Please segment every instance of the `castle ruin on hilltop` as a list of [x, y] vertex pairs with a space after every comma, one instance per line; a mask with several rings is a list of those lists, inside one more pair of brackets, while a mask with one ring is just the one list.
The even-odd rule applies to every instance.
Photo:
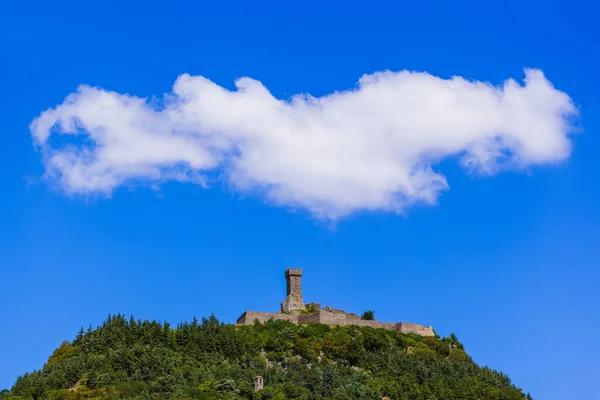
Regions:
[[431, 326], [426, 327], [422, 325], [404, 322], [381, 322], [373, 320], [365, 320], [355, 314], [332, 308], [328, 306], [321, 308], [319, 303], [313, 303], [305, 304], [302, 295], [302, 269], [289, 268], [285, 271], [286, 285], [286, 298], [281, 304], [280, 313], [246, 311], [237, 320], [237, 325], [251, 325], [257, 320], [262, 323], [271, 319], [276, 320], [284, 320], [298, 324], [319, 323], [334, 326], [356, 325], [393, 330], [402, 333], [415, 333], [424, 336], [435, 336], [435, 332]]

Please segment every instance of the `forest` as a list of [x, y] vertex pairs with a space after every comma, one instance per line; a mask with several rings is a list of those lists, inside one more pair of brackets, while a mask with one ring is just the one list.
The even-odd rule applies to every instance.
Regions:
[[[531, 399], [530, 395], [513, 385], [507, 376], [487, 367], [481, 367], [473, 362], [455, 335], [444, 338], [402, 334], [394, 331], [355, 326], [333, 327], [318, 324], [296, 325], [286, 321], [270, 321], [247, 326], [224, 324], [213, 316], [180, 324], [175, 327], [166, 322], [144, 321], [122, 315], [110, 316], [96, 329], [81, 330], [73, 341], [66, 341], [54, 351], [42, 369], [18, 377], [12, 388], [0, 392], [1, 400], [145, 399], [324, 399], [377, 399], [404, 400]], [[264, 389], [255, 391], [253, 379], [261, 375], [264, 380]]]

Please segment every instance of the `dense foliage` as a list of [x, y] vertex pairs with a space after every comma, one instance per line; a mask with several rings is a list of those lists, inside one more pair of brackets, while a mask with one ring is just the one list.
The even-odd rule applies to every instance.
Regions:
[[373, 320], [375, 319], [374, 312], [373, 310], [369, 310], [364, 312], [361, 318], [364, 320]]
[[[529, 399], [504, 374], [474, 364], [454, 335], [444, 339], [401, 334], [393, 331], [363, 327], [330, 327], [323, 325], [300, 326], [284, 321], [271, 321], [251, 326], [222, 325], [215, 317], [181, 324], [175, 330], [167, 323], [139, 321], [118, 315], [109, 317], [97, 330], [81, 331], [72, 343], [64, 342], [52, 355], [42, 370], [20, 376], [11, 390], [0, 392], [1, 400], [34, 399], [265, 399], [381, 399], [384, 395], [394, 400], [513, 399]], [[253, 378], [258, 375], [264, 376], [265, 388], [254, 392]]]

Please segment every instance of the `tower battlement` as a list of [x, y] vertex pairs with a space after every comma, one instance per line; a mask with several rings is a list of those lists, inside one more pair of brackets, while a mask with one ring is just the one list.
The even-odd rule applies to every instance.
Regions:
[[287, 278], [290, 276], [302, 276], [302, 268], [297, 268], [299, 269], [293, 268], [287, 268], [285, 272], [285, 277]]

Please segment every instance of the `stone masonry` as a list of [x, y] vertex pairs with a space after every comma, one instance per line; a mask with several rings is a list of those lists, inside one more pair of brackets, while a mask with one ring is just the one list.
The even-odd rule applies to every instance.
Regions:
[[405, 322], [381, 322], [373, 320], [364, 320], [358, 315], [329, 307], [320, 308], [319, 303], [312, 303], [305, 305], [302, 296], [302, 288], [301, 283], [302, 269], [287, 269], [285, 272], [287, 291], [287, 295], [285, 299], [281, 304], [281, 311], [277, 313], [246, 311], [237, 320], [237, 325], [251, 325], [256, 321], [263, 323], [271, 319], [276, 320], [286, 320], [298, 324], [318, 323], [333, 326], [339, 325], [340, 326], [350, 325], [365, 326], [394, 330], [401, 333], [415, 333], [424, 336], [435, 336], [435, 332], [431, 326], [427, 326]]
[[306, 308], [302, 297], [302, 287], [301, 285], [302, 269], [294, 269], [290, 268], [285, 271], [286, 285], [286, 298], [281, 304], [281, 312], [289, 312], [295, 310], [302, 310]]

